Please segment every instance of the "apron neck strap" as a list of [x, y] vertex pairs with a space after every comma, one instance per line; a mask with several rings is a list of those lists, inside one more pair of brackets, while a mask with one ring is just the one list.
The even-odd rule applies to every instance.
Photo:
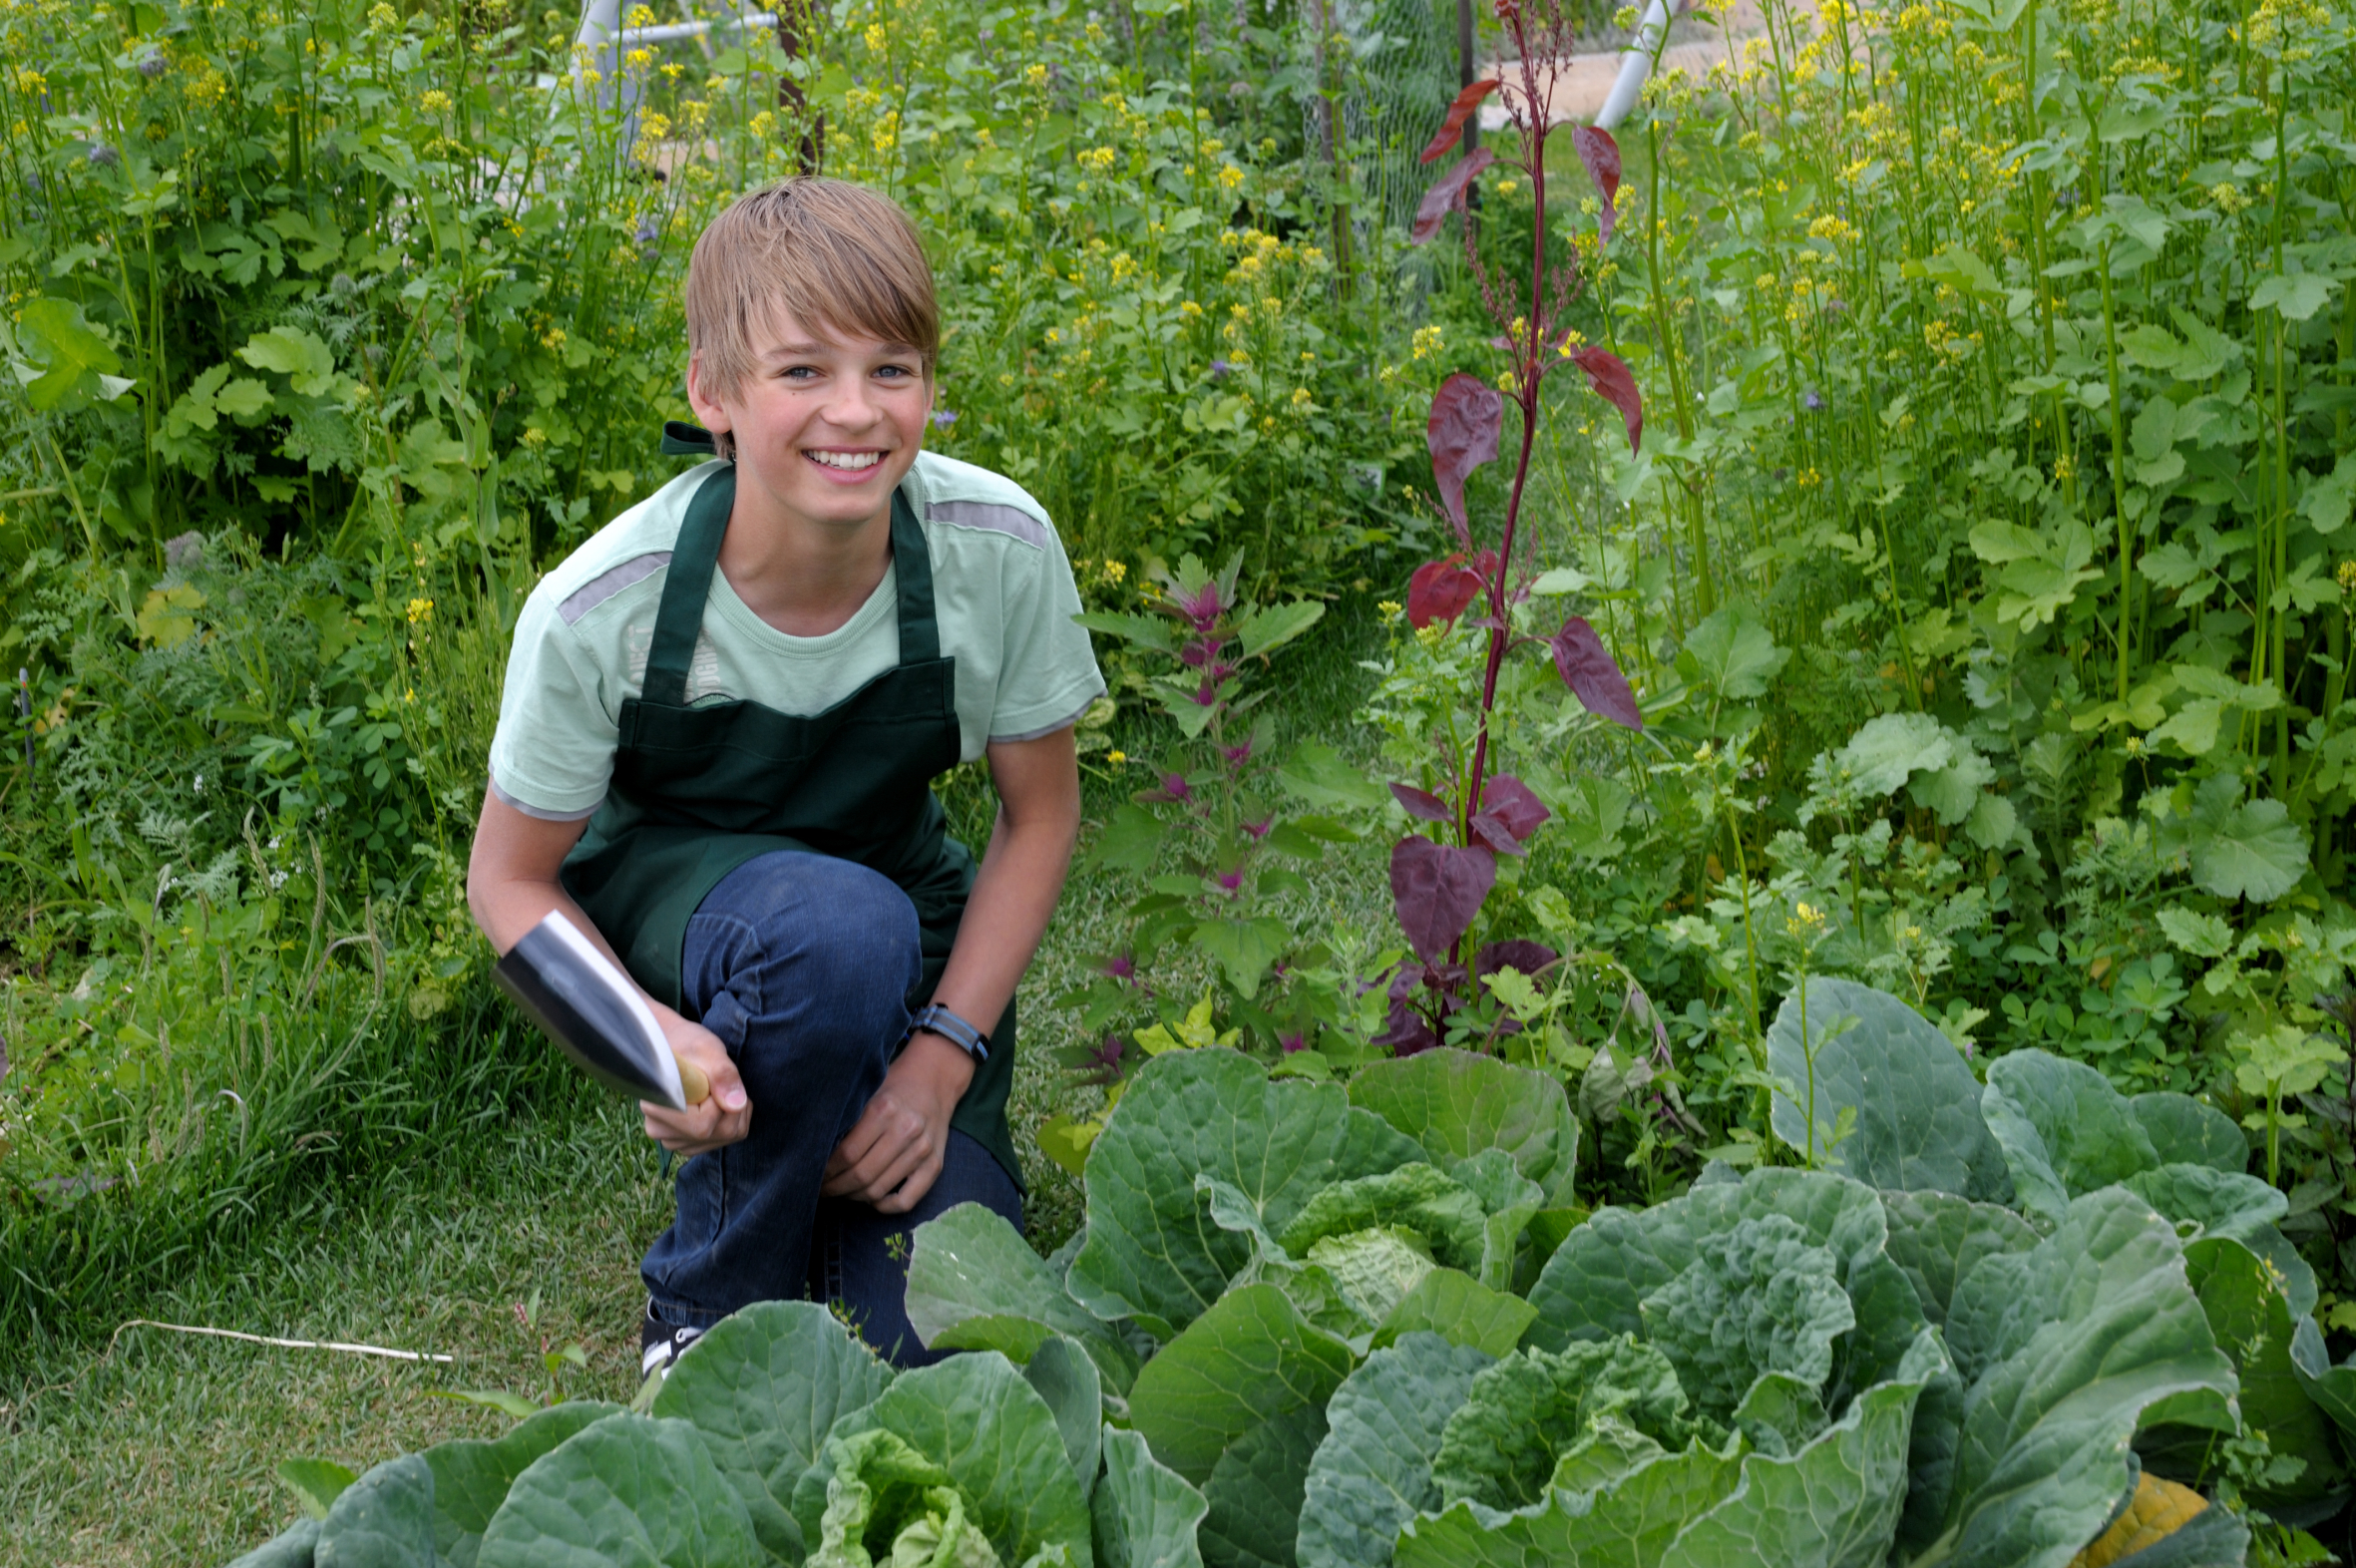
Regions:
[[[736, 490], [735, 465], [730, 463], [707, 478], [692, 496], [668, 565], [645, 669], [643, 696], [648, 702], [684, 706], [687, 677]], [[929, 662], [941, 656], [930, 558], [924, 534], [904, 494], [896, 489], [891, 502], [891, 537], [897, 587], [900, 663]]]
[[904, 492], [896, 488], [892, 498], [891, 519], [892, 544], [897, 584], [900, 659], [903, 664], [933, 661], [941, 656], [934, 597], [932, 569], [927, 541]]

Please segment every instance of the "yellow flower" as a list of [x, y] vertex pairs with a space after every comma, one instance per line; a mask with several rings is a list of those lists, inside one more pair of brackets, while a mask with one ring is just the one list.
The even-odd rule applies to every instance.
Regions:
[[1217, 177], [1220, 185], [1231, 192], [1240, 188], [1244, 181], [1243, 171], [1235, 166], [1228, 165], [1221, 168]]
[[1416, 329], [1411, 338], [1412, 358], [1418, 361], [1439, 354], [1444, 349], [1443, 334], [1436, 325], [1428, 325]]
[[1496, 191], [1500, 196], [1509, 196], [1515, 194], [1519, 189], [1518, 182], [1510, 180], [1500, 180], [1496, 186]]
[[46, 78], [39, 72], [28, 67], [18, 69], [14, 78], [14, 87], [20, 95], [31, 96], [39, 94], [46, 86]]
[[884, 53], [888, 45], [888, 34], [881, 25], [871, 25], [865, 29], [863, 37], [867, 49], [874, 53]]
[[1201, 316], [1203, 312], [1202, 307], [1196, 302], [1192, 300], [1181, 301], [1179, 308], [1182, 315], [1190, 319]]
[[546, 444], [548, 439], [544, 430], [536, 426], [526, 428], [521, 437], [522, 444], [530, 448], [537, 448]]
[[1033, 88], [1044, 88], [1049, 80], [1049, 69], [1043, 64], [1033, 64], [1026, 69], [1024, 76], [1024, 83]]
[[1125, 753], [1117, 748], [1107, 752], [1106, 759], [1109, 763], [1117, 765], [1124, 764], [1128, 759]]
[[625, 17], [624, 26], [631, 28], [640, 28], [649, 27], [655, 24], [656, 16], [651, 8], [643, 4], [632, 5]]
[[423, 623], [430, 620], [434, 607], [434, 601], [429, 597], [413, 597], [407, 603], [407, 620], [413, 624]]
[[428, 114], [439, 114], [448, 112], [453, 106], [453, 101], [449, 94], [438, 89], [427, 90], [419, 97], [418, 104], [421, 111]]
[[1297, 409], [1305, 409], [1313, 403], [1313, 396], [1309, 389], [1305, 387], [1295, 388], [1291, 399], [1292, 405]]

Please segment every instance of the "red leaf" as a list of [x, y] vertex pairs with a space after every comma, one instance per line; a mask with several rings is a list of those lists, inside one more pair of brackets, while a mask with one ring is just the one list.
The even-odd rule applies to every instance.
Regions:
[[1526, 840], [1551, 816], [1550, 810], [1520, 781], [1511, 775], [1498, 774], [1487, 780], [1482, 790], [1482, 804], [1485, 814], [1494, 814], [1517, 840]]
[[1449, 107], [1440, 129], [1419, 155], [1419, 161], [1427, 165], [1435, 162], [1457, 143], [1462, 128], [1483, 101], [1502, 85], [1496, 78], [1473, 83], [1462, 90]]
[[1554, 950], [1536, 942], [1509, 939], [1485, 944], [1479, 950], [1473, 966], [1473, 975], [1478, 980], [1509, 966], [1527, 977], [1535, 977], [1559, 957]]
[[1438, 960], [1464, 934], [1496, 880], [1496, 862], [1489, 849], [1445, 846], [1420, 837], [1408, 837], [1395, 844], [1390, 863], [1390, 882], [1397, 918], [1415, 953], [1428, 963]]
[[1600, 237], [1607, 242], [1611, 237], [1616, 223], [1616, 195], [1621, 179], [1621, 161], [1616, 142], [1608, 132], [1594, 127], [1580, 126], [1573, 130], [1574, 146], [1582, 163], [1597, 187], [1601, 196]]
[[1633, 453], [1640, 447], [1643, 424], [1642, 399], [1630, 369], [1619, 357], [1599, 347], [1585, 346], [1574, 350], [1569, 357], [1585, 373], [1590, 389], [1614, 405], [1623, 414]]
[[1618, 664], [1588, 621], [1573, 614], [1549, 641], [1560, 676], [1589, 711], [1641, 732], [1644, 727], [1642, 713]]
[[1443, 823], [1452, 820], [1452, 814], [1444, 803], [1436, 795], [1412, 786], [1394, 782], [1387, 787], [1410, 816], [1426, 821]]
[[1527, 854], [1519, 841], [1495, 812], [1482, 811], [1468, 820], [1467, 828], [1470, 835], [1497, 853], [1518, 856]]
[[1386, 1027], [1369, 1043], [1390, 1048], [1395, 1056], [1406, 1057], [1441, 1045], [1441, 1039], [1424, 1018], [1403, 1000], [1393, 999], [1389, 1006]]
[[1437, 234], [1446, 214], [1460, 205], [1472, 181], [1497, 160], [1494, 153], [1484, 147], [1476, 149], [1445, 173], [1425, 194], [1419, 205], [1410, 230], [1410, 243], [1424, 244]]
[[1464, 484], [1474, 469], [1497, 458], [1504, 398], [1495, 387], [1471, 375], [1459, 372], [1449, 376], [1435, 394], [1427, 423], [1427, 443], [1440, 500], [1459, 537], [1470, 541], [1463, 499]]
[[1452, 620], [1481, 592], [1482, 581], [1476, 573], [1455, 564], [1456, 557], [1445, 561], [1428, 563], [1417, 570], [1410, 581], [1407, 609], [1411, 625], [1418, 630], [1436, 620]]

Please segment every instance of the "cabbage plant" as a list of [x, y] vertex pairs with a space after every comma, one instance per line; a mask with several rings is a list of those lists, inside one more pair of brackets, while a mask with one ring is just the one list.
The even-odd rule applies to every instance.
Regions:
[[665, 1568], [764, 1568], [772, 1562], [838, 1568], [1179, 1568], [1200, 1564], [1193, 1539], [1205, 1505], [1197, 1489], [1155, 1460], [1137, 1434], [1107, 1427], [1094, 1364], [1075, 1344], [1059, 1339], [1033, 1347], [1026, 1368], [987, 1353], [896, 1374], [820, 1306], [770, 1302], [731, 1316], [684, 1354], [645, 1413], [582, 1402], [535, 1413], [498, 1442], [453, 1441], [376, 1466], [336, 1495], [322, 1520], [307, 1521], [242, 1559], [235, 1568], [589, 1568], [615, 1563]]
[[[735, 1564], [1158, 1568], [1474, 1568], [1554, 1562], [1668, 1568], [1751, 1561], [1823, 1568], [2065, 1568], [2096, 1540], [2158, 1533], [2136, 1504], [2165, 1480], [2223, 1481], [2284, 1522], [2320, 1518], [2344, 1497], [2356, 1368], [2331, 1366], [2312, 1316], [2313, 1280], [2277, 1231], [2282, 1196], [2243, 1173], [2248, 1142], [2222, 1114], [2180, 1095], [2121, 1096], [2094, 1072], [2030, 1050], [1994, 1061], [1983, 1085], [1946, 1037], [1899, 1001], [1843, 981], [1812, 980], [1789, 999], [1768, 1038], [1774, 1131], [1801, 1163], [1741, 1173], [1714, 1163], [1685, 1195], [1648, 1209], [1582, 1210], [1572, 1191], [1580, 1129], [1557, 1079], [1451, 1049], [1372, 1065], [1344, 1084], [1276, 1078], [1232, 1050], [1168, 1051], [1139, 1071], [1088, 1154], [1084, 1230], [1046, 1260], [994, 1213], [965, 1205], [917, 1230], [908, 1311], [928, 1346], [973, 1353], [897, 1376], [816, 1306], [765, 1304], [728, 1319], [684, 1355], [643, 1413], [578, 1404], [536, 1414], [496, 1443], [451, 1443], [380, 1466], [248, 1564]], [[2235, 1512], [2165, 1487], [2167, 1535], [2112, 1561], [2147, 1568], [2241, 1564], [2249, 1533]]]

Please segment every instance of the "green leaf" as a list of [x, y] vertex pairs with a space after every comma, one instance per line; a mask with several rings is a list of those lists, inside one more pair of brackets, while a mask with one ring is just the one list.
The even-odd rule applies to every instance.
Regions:
[[1278, 782], [1305, 804], [1320, 810], [1379, 810], [1389, 799], [1387, 791], [1349, 763], [1333, 748], [1321, 742], [1306, 742], [1296, 748], [1276, 775]]
[[435, 1545], [458, 1568], [473, 1568], [483, 1534], [520, 1473], [543, 1454], [594, 1421], [619, 1411], [620, 1406], [601, 1401], [573, 1401], [533, 1411], [497, 1440], [453, 1439], [426, 1449], [422, 1455], [434, 1475]]
[[1687, 636], [1675, 665], [1682, 677], [1726, 701], [1747, 702], [1764, 695], [1789, 658], [1790, 651], [1776, 646], [1770, 632], [1748, 605], [1728, 605], [1703, 618]]
[[1317, 1240], [1306, 1249], [1302, 1261], [1323, 1271], [1334, 1293], [1366, 1325], [1380, 1324], [1434, 1267], [1428, 1244], [1417, 1232], [1397, 1226], [1376, 1226]]
[[1907, 1497], [1910, 1436], [1915, 1409], [1927, 1384], [1947, 1372], [1948, 1362], [1935, 1331], [1925, 1329], [1902, 1362], [1897, 1376], [1860, 1392], [1830, 1429], [1785, 1458], [1756, 1452], [1742, 1460], [1740, 1487], [1679, 1535], [1662, 1561], [1663, 1568], [1708, 1568], [1739, 1562], [1821, 1565], [1825, 1568], [1878, 1568], [1888, 1554]]
[[[2277, 1508], [2322, 1497], [2346, 1483], [2346, 1471], [2335, 1459], [2330, 1420], [2304, 1389], [2293, 1366], [2294, 1314], [2277, 1280], [2263, 1259], [2237, 1241], [2220, 1235], [2191, 1242], [2184, 1249], [2187, 1279], [2202, 1308], [2217, 1346], [2233, 1361], [2238, 1377], [2237, 1404], [2246, 1427], [2266, 1433], [2273, 1455], [2297, 1457], [2304, 1466], [2294, 1478], [2251, 1487], [2251, 1500], [2262, 1507]], [[2204, 1434], [2195, 1437], [2191, 1453], [2204, 1454], [2210, 1444]]]
[[1389, 1563], [1400, 1526], [1422, 1510], [1439, 1507], [1443, 1499], [1430, 1471], [1448, 1416], [1462, 1403], [1475, 1375], [1491, 1362], [1479, 1351], [1449, 1345], [1432, 1336], [1409, 1333], [1390, 1349], [1377, 1349], [1336, 1391], [1327, 1412], [1331, 1430], [1310, 1464], [1297, 1546], [1299, 1568], [1380, 1568]]
[[1260, 606], [1251, 611], [1236, 628], [1244, 657], [1264, 654], [1304, 634], [1323, 617], [1327, 605], [1317, 600], [1297, 600], [1281, 605]]
[[2221, 959], [2233, 944], [2233, 932], [2229, 925], [2217, 916], [2176, 907], [2167, 907], [2158, 912], [2158, 920], [2170, 945], [2194, 958]]
[[[1599, 1492], [1581, 1508], [1559, 1493], [1530, 1508], [1500, 1517], [1466, 1501], [1410, 1521], [1400, 1535], [1394, 1560], [1399, 1568], [1537, 1568], [1573, 1564], [1581, 1568], [1656, 1568], [1666, 1560], [1679, 1531], [1730, 1493], [1738, 1485], [1739, 1460], [1696, 1443], [1684, 1452], [1657, 1457]], [[1724, 1561], [1732, 1563], [1802, 1562], [1806, 1559], [1776, 1559], [1746, 1551]]]
[[1207, 1501], [1196, 1487], [1152, 1457], [1145, 1439], [1133, 1431], [1106, 1425], [1103, 1429], [1105, 1471], [1092, 1500], [1097, 1568], [1202, 1568], [1197, 1530], [1207, 1511]]
[[1887, 1253], [1914, 1288], [1925, 1315], [1933, 1325], [1944, 1325], [1956, 1286], [1988, 1257], [2031, 1251], [2038, 1243], [2036, 1230], [2009, 1209], [1941, 1192], [1885, 1192], [1881, 1195], [1888, 1226]]
[[1262, 978], [1291, 943], [1291, 933], [1284, 923], [1270, 916], [1247, 919], [1229, 918], [1204, 921], [1193, 929], [1192, 944], [1221, 967], [1230, 984], [1246, 999], [1255, 997]]
[[1088, 863], [1096, 867], [1136, 871], [1147, 871], [1159, 863], [1168, 828], [1151, 811], [1131, 802], [1116, 808], [1089, 852]]
[[339, 1491], [322, 1522], [314, 1550], [315, 1561], [333, 1568], [441, 1568], [445, 1561], [434, 1544], [435, 1486], [433, 1472], [422, 1455], [412, 1454], [385, 1461], [371, 1469]]
[[1406, 1335], [1421, 1332], [1436, 1334], [1451, 1345], [1473, 1349], [1492, 1357], [1506, 1355], [1517, 1346], [1537, 1312], [1525, 1300], [1490, 1288], [1460, 1271], [1436, 1267], [1423, 1277], [1380, 1322], [1373, 1341], [1376, 1349], [1396, 1342]]
[[1200, 1545], [1206, 1568], [1296, 1568], [1296, 1540], [1303, 1508], [1305, 1482], [1314, 1455], [1328, 1431], [1326, 1409], [1320, 1404], [1304, 1404], [1264, 1422], [1234, 1442], [1214, 1465], [1205, 1490], [1209, 1509], [1200, 1529]]
[[25, 303], [16, 315], [17, 343], [38, 374], [24, 383], [27, 401], [38, 412], [77, 413], [94, 401], [112, 402], [132, 385], [119, 377], [123, 363], [109, 343], [87, 319], [79, 303], [45, 295]]
[[1834, 766], [1855, 789], [1868, 796], [1891, 796], [1915, 774], [1947, 769], [1963, 747], [1961, 739], [1931, 715], [1908, 712], [1882, 715], [1867, 722], [1833, 757]]
[[2335, 280], [2324, 274], [2303, 272], [2290, 274], [2276, 273], [2263, 277], [2251, 294], [2249, 303], [2252, 310], [2274, 309], [2288, 320], [2306, 321], [2327, 303], [2335, 286]]
[[1150, 650], [1174, 655], [1177, 650], [1173, 623], [1164, 616], [1103, 612], [1084, 612], [1071, 616], [1074, 622], [1091, 630], [1104, 632]]
[[517, 1478], [484, 1535], [477, 1568], [602, 1568], [619, 1561], [650, 1568], [762, 1568], [768, 1562], [739, 1493], [714, 1462], [700, 1433], [685, 1421], [644, 1417], [624, 1411], [596, 1420], [533, 1462]]
[[1579, 1127], [1559, 1078], [1482, 1054], [1450, 1048], [1370, 1063], [1353, 1078], [1349, 1091], [1352, 1104], [1372, 1112], [1421, 1145], [1433, 1163], [1444, 1166], [1493, 1148], [1507, 1152], [1522, 1175], [1538, 1185], [1548, 1206], [1568, 1205], [1575, 1173]]
[[1304, 1259], [1324, 1239], [1346, 1236], [1379, 1226], [1397, 1226], [1416, 1233], [1429, 1245], [1430, 1257], [1451, 1268], [1479, 1270], [1485, 1249], [1485, 1211], [1475, 1193], [1430, 1165], [1417, 1161], [1387, 1172], [1335, 1183], [1316, 1193], [1294, 1218], [1276, 1233], [1286, 1253]]
[[2294, 1328], [2290, 1345], [2291, 1366], [2303, 1391], [2338, 1426], [2344, 1442], [2356, 1437], [2356, 1358], [2336, 1367], [2330, 1363], [2324, 1337], [2311, 1317], [2300, 1317]]
[[[2310, 838], [2305, 830], [2289, 820], [2286, 806], [2278, 800], [2263, 799], [2213, 807], [2204, 788], [2201, 808], [2195, 811], [2189, 835], [2191, 869], [2195, 885], [2222, 898], [2246, 898], [2258, 903], [2268, 903], [2290, 892], [2308, 867]], [[2228, 774], [2217, 777], [2238, 789], [2238, 781]]]
[[1953, 1431], [1917, 1439], [1916, 1489], [1941, 1500], [1938, 1560], [1963, 1568], [2060, 1568], [2101, 1530], [2131, 1480], [2129, 1444], [2147, 1408], [2170, 1396], [2203, 1390], [2228, 1398], [2236, 1385], [2232, 1366], [2215, 1348], [2203, 1311], [2186, 1282], [2182, 1253], [2170, 1225], [2131, 1192], [2110, 1187], [2074, 1201], [2036, 1250], [1984, 1259], [1959, 1286], [1946, 1326], [1948, 1343], [1966, 1385]]
[[278, 1536], [233, 1560], [227, 1568], [314, 1568], [314, 1550], [320, 1527], [320, 1520], [306, 1517]]
[[1039, 1346], [1023, 1367], [1023, 1376], [1038, 1393], [1054, 1417], [1083, 1498], [1093, 1491], [1101, 1458], [1101, 1430], [1103, 1418], [1102, 1382], [1093, 1363], [1077, 1343], [1057, 1335]]
[[[954, 1357], [943, 1363], [902, 1373], [871, 1405], [839, 1418], [815, 1462], [793, 1486], [793, 1512], [808, 1540], [824, 1540], [826, 1517], [849, 1487], [836, 1485], [843, 1463], [869, 1452], [848, 1446], [862, 1431], [887, 1431], [923, 1460], [940, 1467], [964, 1502], [967, 1517], [982, 1532], [1002, 1563], [1024, 1564], [1038, 1551], [1067, 1550], [1072, 1568], [1089, 1568], [1091, 1518], [1053, 1412], [1017, 1370], [1002, 1356], [982, 1352]], [[885, 1499], [889, 1540], [905, 1526], [888, 1516], [893, 1501]]]
[[1727, 1231], [1697, 1238], [1695, 1261], [1639, 1304], [1648, 1341], [1666, 1354], [1677, 1369], [1679, 1381], [1703, 1413], [1727, 1421], [1754, 1381], [1769, 1372], [1788, 1372], [1811, 1388], [1823, 1386], [1832, 1372], [1834, 1340], [1856, 1326], [1856, 1312], [1836, 1276], [1831, 1249], [1811, 1243], [1799, 1224], [1787, 1215], [1768, 1213], [1743, 1219]]
[[281, 324], [251, 336], [236, 356], [255, 368], [289, 375], [292, 391], [305, 396], [320, 396], [331, 390], [334, 380], [333, 352], [323, 340], [308, 332]]
[[292, 1458], [280, 1462], [274, 1473], [279, 1480], [293, 1490], [305, 1514], [312, 1519], [324, 1519], [337, 1496], [357, 1479], [357, 1474], [342, 1465], [329, 1460]]
[[1306, 1323], [1284, 1293], [1273, 1285], [1253, 1283], [1229, 1292], [1143, 1367], [1129, 1397], [1131, 1420], [1162, 1462], [1190, 1480], [1207, 1480], [1220, 1455], [1238, 1438], [1262, 1422], [1304, 1406], [1323, 1406], [1353, 1367], [1349, 1346]]
[[2073, 1198], [2160, 1166], [2158, 1154], [2129, 1104], [2097, 1069], [2032, 1048], [2001, 1056], [1989, 1066], [1982, 1111], [2009, 1168], [2020, 1209], [2049, 1223], [2059, 1223]]
[[[1086, 1352], [1113, 1392], [1124, 1395], [1135, 1377], [1138, 1357], [1109, 1325], [1074, 1302], [1060, 1279], [1003, 1217], [979, 1204], [961, 1204], [916, 1229], [906, 1288], [906, 1307], [911, 1323], [930, 1349], [999, 1349], [1018, 1362], [1028, 1361], [1030, 1350], [1051, 1335], [1068, 1336]], [[1002, 1337], [1013, 1322], [1036, 1327], [1019, 1357], [1006, 1348]], [[991, 1342], [982, 1345], [958, 1331], [987, 1321]]]
[[1094, 1144], [1086, 1164], [1087, 1236], [1067, 1275], [1067, 1288], [1079, 1304], [1107, 1322], [1134, 1316], [1154, 1337], [1167, 1340], [1209, 1308], [1250, 1256], [1250, 1243], [1213, 1223], [1198, 1202], [1194, 1178], [1199, 1173], [1230, 1183], [1251, 1202], [1270, 1231], [1282, 1231], [1318, 1191], [1338, 1181], [1388, 1170], [1421, 1158], [1422, 1148], [1370, 1112], [1353, 1108], [1338, 1085], [1292, 1080], [1271, 1082], [1258, 1064], [1229, 1050], [1212, 1048], [1159, 1054], [1137, 1073]]
[[1495, 1510], [1524, 1507], [1544, 1500], [1562, 1457], [1608, 1420], [1639, 1433], [1668, 1449], [1681, 1448], [1691, 1436], [1722, 1437], [1716, 1427], [1689, 1414], [1687, 1396], [1669, 1360], [1660, 1350], [1625, 1336], [1607, 1341], [1574, 1343], [1559, 1354], [1531, 1348], [1500, 1360], [1476, 1374], [1461, 1406], [1448, 1416], [1432, 1464], [1433, 1479], [1448, 1502], [1469, 1500]]
[[2247, 1166], [2249, 1150], [2248, 1141], [2232, 1119], [2219, 1110], [2180, 1093], [2155, 1091], [2133, 1096], [2129, 1105], [2151, 1140], [2161, 1162], [2202, 1164], [2229, 1174], [2240, 1174]]
[[1540, 1314], [1526, 1337], [1534, 1345], [1556, 1350], [1574, 1340], [1596, 1340], [1645, 1332], [1641, 1303], [1696, 1262], [1701, 1238], [1731, 1231], [1745, 1219], [1772, 1213], [1791, 1217], [1810, 1244], [1831, 1249], [1837, 1275], [1855, 1304], [1857, 1321], [1877, 1333], [1903, 1335], [1896, 1356], [1902, 1356], [1919, 1326], [1904, 1323], [1905, 1313], [1868, 1300], [1887, 1283], [1905, 1292], [1903, 1276], [1878, 1282], [1877, 1271], [1897, 1272], [1884, 1253], [1886, 1231], [1881, 1204], [1871, 1188], [1830, 1173], [1768, 1168], [1753, 1171], [1740, 1181], [1697, 1185], [1682, 1196], [1642, 1211], [1602, 1208], [1569, 1235], [1549, 1260], [1528, 1298]]
[[[1976, 1200], [2005, 1201], [2012, 1195], [2003, 1157], [1982, 1116], [1979, 1085], [1953, 1042], [1905, 1003], [1883, 992], [1843, 980], [1812, 976], [1782, 1002], [1767, 1037], [1769, 1072], [1814, 1102], [1806, 1106], [1779, 1087], [1773, 1094], [1771, 1120], [1776, 1137], [1795, 1150], [1806, 1149], [1810, 1122], [1817, 1162], [1880, 1189], [1945, 1191]], [[1800, 1035], [1803, 1006], [1807, 1034], [1814, 1042], [1812, 1070]], [[1844, 1118], [1851, 1118], [1851, 1134], [1836, 1143], [1833, 1134]]]
[[891, 1380], [891, 1372], [824, 1308], [812, 1303], [767, 1302], [746, 1308], [725, 1319], [697, 1341], [669, 1371], [651, 1405], [654, 1416], [683, 1418], [705, 1436], [710, 1457], [740, 1494], [763, 1546], [780, 1556], [797, 1555], [808, 1545], [789, 1511], [796, 1478], [814, 1461], [827, 1433], [841, 1413], [869, 1404]]
[[2328, 536], [2346, 526], [2356, 505], [2356, 452], [2341, 454], [2331, 473], [2308, 486], [2299, 509], [2317, 533]]

